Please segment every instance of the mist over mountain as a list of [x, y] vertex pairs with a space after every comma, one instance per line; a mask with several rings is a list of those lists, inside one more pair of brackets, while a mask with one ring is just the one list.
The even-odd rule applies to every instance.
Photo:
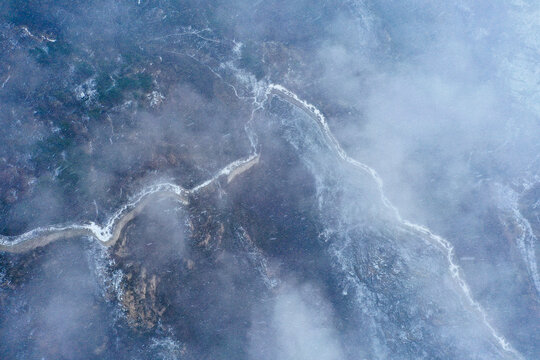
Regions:
[[0, 7], [0, 359], [324, 359], [540, 359], [540, 72], [540, 4], [534, 1], [317, 0], [313, 1], [49, 0], [4, 0]]

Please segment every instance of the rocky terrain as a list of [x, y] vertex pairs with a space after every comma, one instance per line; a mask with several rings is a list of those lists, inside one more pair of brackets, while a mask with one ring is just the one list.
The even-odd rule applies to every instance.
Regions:
[[0, 358], [13, 359], [534, 359], [540, 356], [540, 279], [538, 267], [540, 223], [540, 186], [538, 85], [531, 80], [540, 43], [533, 35], [540, 24], [528, 15], [540, 12], [533, 2], [499, 6], [486, 2], [299, 1], [283, 2], [141, 0], [43, 1], [8, 0], [0, 6]]

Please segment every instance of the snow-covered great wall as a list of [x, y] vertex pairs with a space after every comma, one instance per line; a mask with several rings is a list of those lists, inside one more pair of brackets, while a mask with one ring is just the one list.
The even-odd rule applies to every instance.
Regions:
[[[0, 251], [13, 252], [25, 252], [58, 240], [63, 239], [85, 236], [93, 237], [105, 246], [111, 246], [117, 241], [126, 225], [139, 214], [140, 214], [148, 203], [160, 197], [173, 197], [186, 206], [189, 202], [189, 196], [209, 186], [222, 177], [226, 177], [228, 183], [258, 163], [260, 156], [253, 145], [254, 153], [245, 158], [237, 160], [227, 165], [208, 180], [190, 189], [185, 189], [176, 184], [168, 183], [162, 183], [150, 186], [144, 189], [135, 196], [126, 204], [116, 211], [105, 224], [101, 225], [92, 222], [62, 226], [41, 227], [17, 236], [0, 236]], [[293, 92], [278, 84], [268, 84], [265, 89], [263, 102], [255, 102], [257, 106], [254, 112], [261, 109], [271, 96], [276, 96], [302, 110], [314, 120], [322, 131], [329, 146], [341, 160], [368, 173], [376, 183], [383, 205], [393, 213], [397, 222], [401, 226], [433, 243], [445, 253], [448, 263], [448, 269], [457, 286], [468, 303], [478, 314], [500, 347], [512, 358], [522, 359], [522, 357], [509, 343], [491, 324], [484, 309], [473, 297], [469, 287], [462, 274], [461, 269], [455, 260], [454, 249], [449, 241], [435, 234], [426, 227], [411, 222], [402, 218], [398, 210], [385, 195], [383, 181], [374, 169], [348, 156], [332, 133], [324, 116], [315, 106], [303, 100]], [[247, 131], [251, 141], [253, 136]]]
[[350, 157], [341, 146], [331, 131], [324, 115], [313, 105], [303, 100], [292, 91], [278, 84], [271, 84], [267, 87], [266, 96], [277, 96], [294, 106], [301, 109], [317, 123], [324, 135], [329, 146], [341, 160], [369, 174], [376, 183], [383, 205], [393, 213], [400, 226], [426, 239], [435, 245], [443, 251], [448, 261], [448, 270], [458, 287], [470, 306], [478, 313], [487, 328], [502, 350], [503, 350], [512, 358], [522, 359], [523, 358], [511, 345], [491, 324], [485, 311], [479, 303], [474, 299], [469, 286], [463, 277], [461, 267], [456, 263], [454, 247], [448, 240], [440, 236], [435, 234], [429, 229], [424, 226], [414, 223], [402, 218], [399, 211], [386, 196], [384, 192], [384, 184], [381, 178], [374, 169]]
[[206, 188], [222, 177], [226, 177], [229, 182], [259, 162], [259, 155], [255, 154], [243, 159], [237, 160], [226, 166], [218, 172], [210, 179], [191, 189], [185, 189], [178, 185], [170, 183], [160, 183], [146, 187], [133, 197], [113, 214], [105, 224], [101, 225], [91, 222], [61, 226], [57, 225], [36, 228], [20, 235], [12, 236], [0, 235], [0, 251], [18, 253], [25, 252], [58, 240], [86, 236], [92, 237], [105, 246], [111, 246], [117, 241], [126, 225], [139, 214], [140, 214], [149, 203], [157, 199], [166, 197], [175, 199], [184, 205], [189, 205], [189, 196]]

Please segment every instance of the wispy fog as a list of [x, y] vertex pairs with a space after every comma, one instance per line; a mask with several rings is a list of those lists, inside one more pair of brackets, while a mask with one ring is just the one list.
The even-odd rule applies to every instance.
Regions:
[[255, 309], [252, 321], [252, 326], [249, 332], [250, 342], [250, 359], [296, 359], [300, 360], [317, 358], [323, 360], [334, 360], [343, 359], [344, 354], [341, 348], [338, 332], [334, 323], [333, 310], [327, 301], [316, 288], [308, 284], [299, 284], [292, 282], [284, 284], [277, 290], [277, 294], [262, 308]]
[[[540, 264], [540, 4], [533, 0], [454, 0], [176, 1], [170, 0], [6, 1], [0, 5], [0, 239], [6, 247], [12, 236], [42, 225], [105, 223], [118, 208], [130, 214], [117, 242], [107, 249], [84, 239], [66, 239], [20, 255], [0, 254], [0, 308], [0, 358], [124, 358], [285, 360], [400, 359], [535, 359], [540, 357]], [[190, 190], [181, 202], [157, 195], [136, 210], [125, 202], [140, 189], [163, 180]]]
[[[476, 295], [485, 304], [496, 324], [509, 334], [518, 323], [534, 331], [534, 320], [526, 320], [537, 297], [534, 281], [538, 258], [529, 254], [538, 250], [538, 241], [525, 225], [519, 226], [513, 241], [497, 218], [520, 224], [519, 210], [501, 215], [501, 201], [497, 191], [501, 186], [511, 188], [526, 199], [532, 195], [523, 192], [539, 180], [539, 156], [538, 63], [538, 4], [522, 1], [503, 4], [486, 1], [466, 2], [380, 1], [358, 5], [365, 11], [346, 17], [351, 25], [341, 19], [331, 25], [328, 38], [317, 53], [322, 67], [321, 90], [310, 86], [310, 91], [348, 110], [332, 113], [332, 105], [326, 105], [331, 121], [330, 125], [351, 155], [376, 169], [384, 180], [386, 193], [406, 218], [428, 225], [451, 241]], [[528, 301], [518, 295], [527, 288], [532, 291]], [[352, 26], [359, 13], [361, 21]]]

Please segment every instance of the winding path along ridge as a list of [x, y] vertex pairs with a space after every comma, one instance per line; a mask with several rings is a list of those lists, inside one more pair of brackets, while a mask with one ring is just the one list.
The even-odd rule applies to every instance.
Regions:
[[20, 235], [12, 236], [0, 235], [0, 252], [20, 253], [44, 246], [52, 242], [63, 239], [85, 236], [93, 237], [105, 246], [111, 246], [117, 241], [126, 225], [139, 214], [143, 211], [146, 206], [157, 198], [174, 198], [184, 205], [189, 205], [189, 196], [211, 185], [223, 176], [227, 177], [228, 182], [258, 163], [259, 159], [259, 154], [252, 154], [246, 158], [234, 161], [223, 168], [210, 179], [189, 190], [172, 183], [161, 183], [148, 186], [134, 196], [111, 216], [105, 224], [101, 225], [91, 222], [61, 226], [57, 225], [36, 228]]
[[385, 207], [392, 211], [397, 221], [404, 230], [417, 234], [425, 238], [440, 249], [445, 255], [448, 262], [448, 269], [458, 288], [468, 303], [480, 316], [484, 325], [500, 347], [510, 358], [523, 359], [523, 356], [516, 350], [512, 346], [493, 326], [489, 320], [487, 314], [480, 304], [474, 298], [469, 287], [462, 274], [462, 270], [455, 260], [455, 253], [454, 248], [448, 240], [434, 233], [426, 227], [403, 219], [399, 211], [386, 196], [384, 190], [384, 184], [381, 178], [375, 170], [367, 165], [352, 158], [347, 154], [331, 131], [325, 117], [319, 109], [313, 105], [301, 99], [295, 93], [281, 85], [277, 84], [269, 84], [266, 91], [266, 96], [276, 96], [296, 107], [302, 110], [314, 120], [319, 127], [326, 138], [328, 145], [333, 149], [340, 159], [353, 166], [369, 174], [377, 184], [381, 200]]
[[[47, 244], [57, 240], [83, 236], [93, 237], [105, 246], [111, 246], [117, 241], [126, 225], [141, 212], [149, 202], [157, 197], [170, 197], [175, 198], [185, 205], [189, 204], [189, 196], [209, 186], [223, 176], [227, 176], [227, 182], [231, 181], [236, 177], [259, 162], [259, 154], [255, 152], [246, 158], [234, 161], [223, 168], [210, 179], [188, 190], [178, 185], [170, 183], [161, 183], [147, 187], [135, 196], [126, 204], [116, 211], [104, 225], [99, 225], [93, 222], [60, 226], [41, 227], [16, 236], [8, 236], [0, 235], [0, 251], [18, 253], [28, 251]], [[315, 121], [324, 134], [329, 145], [343, 161], [368, 173], [374, 180], [378, 187], [382, 203], [393, 212], [400, 225], [407, 230], [425, 237], [445, 253], [448, 263], [448, 268], [452, 277], [471, 307], [479, 314], [484, 324], [503, 351], [512, 358], [521, 359], [523, 358], [491, 324], [484, 309], [473, 297], [469, 287], [462, 275], [461, 269], [455, 260], [454, 249], [450, 242], [423, 226], [411, 222], [402, 218], [398, 210], [385, 195], [383, 181], [374, 169], [348, 156], [332, 133], [324, 116], [315, 106], [301, 99], [293, 92], [278, 84], [269, 84], [264, 94], [265, 98], [254, 111], [262, 109], [269, 96], [277, 96], [294, 106], [300, 108]], [[248, 132], [251, 141], [253, 135]]]

